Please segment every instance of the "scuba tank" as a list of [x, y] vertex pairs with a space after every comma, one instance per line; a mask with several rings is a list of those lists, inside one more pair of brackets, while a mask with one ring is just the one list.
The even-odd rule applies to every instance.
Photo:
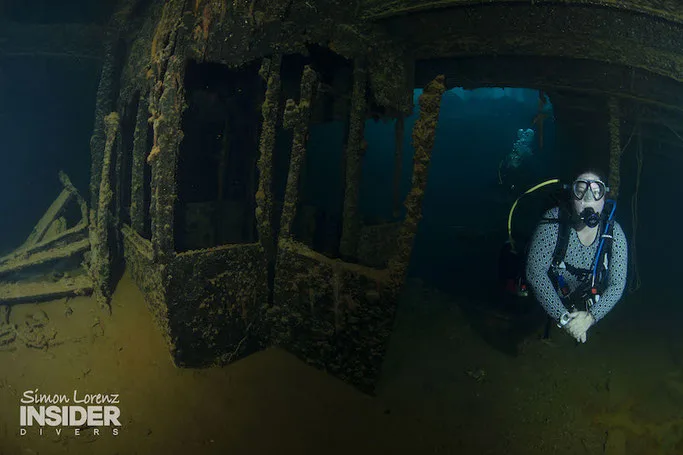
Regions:
[[[560, 179], [551, 179], [536, 185], [526, 191], [515, 200], [509, 212], [507, 225], [508, 239], [503, 245], [499, 254], [499, 284], [504, 295], [520, 297], [528, 297], [529, 293], [528, 285], [525, 279], [526, 248], [520, 251], [517, 243], [513, 237], [512, 232], [512, 223], [514, 212], [519, 202], [523, 197], [536, 191], [544, 187], [560, 183]], [[566, 189], [567, 185], [563, 185], [561, 189]]]
[[520, 297], [528, 297], [528, 287], [523, 277], [524, 265], [524, 261], [522, 256], [512, 249], [512, 244], [506, 241], [499, 253], [499, 267], [498, 271], [500, 284], [504, 292], [509, 295], [514, 295]]

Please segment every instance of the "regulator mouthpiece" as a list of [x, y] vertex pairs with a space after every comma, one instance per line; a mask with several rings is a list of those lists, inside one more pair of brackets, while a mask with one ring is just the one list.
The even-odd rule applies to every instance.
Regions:
[[584, 224], [590, 228], [593, 228], [599, 225], [600, 219], [600, 215], [595, 212], [593, 208], [587, 207], [579, 214], [580, 218]]

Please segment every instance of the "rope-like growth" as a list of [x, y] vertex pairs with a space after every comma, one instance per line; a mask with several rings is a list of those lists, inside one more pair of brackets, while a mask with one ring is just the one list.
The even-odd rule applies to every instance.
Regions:
[[617, 200], [619, 195], [620, 187], [620, 164], [623, 150], [620, 144], [620, 135], [621, 131], [620, 124], [620, 111], [619, 100], [615, 97], [611, 97], [608, 102], [609, 116], [610, 151], [609, 172], [609, 176], [608, 180], [611, 194], [613, 199]]
[[633, 293], [639, 289], [641, 285], [641, 280], [638, 268], [636, 244], [638, 225], [638, 198], [643, 161], [642, 132], [642, 127], [639, 123], [638, 128], [638, 148], [636, 152], [636, 161], [637, 165], [635, 190], [631, 198], [632, 224], [632, 230], [630, 252], [632, 274], [633, 278], [630, 282], [629, 289], [629, 293]]

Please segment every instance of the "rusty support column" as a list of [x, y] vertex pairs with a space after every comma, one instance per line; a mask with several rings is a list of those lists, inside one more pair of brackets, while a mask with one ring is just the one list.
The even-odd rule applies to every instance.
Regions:
[[357, 258], [357, 251], [360, 234], [360, 222], [358, 210], [362, 158], [364, 151], [364, 135], [367, 81], [367, 71], [365, 62], [356, 60], [354, 72], [354, 83], [351, 104], [348, 140], [346, 150], [346, 163], [342, 234], [340, 244], [340, 252], [343, 258]]
[[95, 297], [102, 308], [110, 312], [110, 301], [112, 289], [111, 278], [111, 238], [114, 195], [112, 185], [113, 176], [112, 174], [114, 146], [119, 130], [119, 114], [114, 112], [104, 117], [105, 131], [105, 142], [102, 166], [100, 170], [99, 198], [98, 202], [90, 213], [90, 236], [91, 248], [90, 271], [93, 281]]
[[185, 68], [187, 45], [184, 41], [188, 37], [178, 32], [183, 28], [183, 14], [185, 2], [181, 0], [166, 0], [154, 34], [151, 49], [151, 63], [148, 71], [152, 76], [152, 84], [149, 96], [149, 121], [153, 126], [154, 142], [146, 162], [151, 165], [152, 176], [150, 206], [152, 250], [155, 262], [168, 263], [174, 253], [174, 214], [177, 195], [176, 175], [178, 148], [183, 136], [181, 129], [182, 114], [185, 100], [183, 84]]
[[621, 116], [619, 102], [618, 98], [614, 97], [610, 97], [608, 101], [609, 119], [610, 148], [609, 171], [608, 181], [611, 192], [610, 197], [615, 200], [619, 197], [620, 181], [620, 165], [622, 153], [620, 136], [621, 130]]
[[291, 99], [287, 100], [284, 113], [283, 124], [285, 128], [293, 130], [293, 142], [284, 202], [281, 220], [280, 239], [290, 239], [292, 226], [296, 213], [298, 202], [301, 168], [305, 159], [309, 128], [310, 109], [314, 94], [314, 89], [317, 82], [317, 74], [308, 64], [304, 70], [301, 81], [301, 96], [298, 105]]
[[139, 98], [134, 137], [131, 177], [131, 204], [130, 208], [131, 226], [138, 234], [143, 235], [145, 224], [145, 217], [149, 216], [145, 209], [144, 198], [144, 179], [146, 162], [145, 161], [147, 154], [150, 150], [146, 150], [148, 137], [148, 124], [147, 120], [148, 116], [148, 93], [142, 93]]
[[114, 31], [109, 31], [104, 41], [104, 60], [101, 71], [100, 79], [97, 91], [93, 134], [90, 139], [91, 159], [91, 175], [90, 188], [91, 202], [90, 206], [94, 209], [98, 206], [99, 197], [100, 179], [102, 175], [103, 157], [106, 139], [104, 117], [114, 110], [116, 94], [116, 81], [118, 76], [117, 65], [117, 48], [118, 34]]
[[405, 278], [412, 250], [414, 240], [422, 214], [422, 201], [427, 183], [429, 166], [434, 143], [442, 96], [446, 88], [444, 84], [444, 76], [440, 75], [427, 85], [419, 99], [420, 115], [413, 128], [413, 140], [414, 150], [412, 188], [405, 201], [406, 216], [398, 236], [396, 253], [389, 261], [390, 286], [393, 293], [398, 294]]
[[404, 119], [404, 115], [399, 115], [396, 120], [395, 131], [395, 154], [394, 167], [393, 190], [393, 215], [394, 219], [398, 219], [400, 216], [400, 187], [402, 170], [403, 152]]
[[273, 177], [273, 153], [275, 148], [277, 123], [280, 104], [281, 83], [280, 79], [281, 57], [277, 56], [269, 59], [264, 59], [259, 74], [265, 81], [267, 85], [264, 101], [262, 105], [262, 113], [263, 121], [259, 147], [260, 154], [258, 163], [259, 175], [258, 188], [255, 197], [256, 207], [255, 212], [259, 241], [263, 248], [269, 265], [275, 262], [275, 234], [272, 217], [273, 205], [272, 183]]
[[167, 70], [164, 76], [163, 85], [163, 92], [159, 98], [158, 107], [158, 114], [153, 122], [156, 143], [147, 159], [152, 165], [152, 244], [155, 258], [161, 262], [167, 262], [174, 253], [174, 219], [175, 203], [177, 196], [176, 170], [177, 166], [179, 145], [183, 137], [181, 129], [181, 124], [184, 101], [184, 90], [182, 84], [185, 69], [183, 56], [174, 55], [169, 58]]

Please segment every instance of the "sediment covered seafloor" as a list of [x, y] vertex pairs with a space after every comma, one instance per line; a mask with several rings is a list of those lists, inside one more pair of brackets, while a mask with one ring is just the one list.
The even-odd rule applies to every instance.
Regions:
[[[126, 275], [114, 294], [111, 317], [103, 316], [95, 302], [87, 297], [13, 307], [9, 324], [35, 327], [51, 338], [47, 348], [37, 349], [18, 339], [3, 346], [0, 355], [0, 455], [30, 454], [275, 453], [473, 453], [548, 454], [605, 453], [612, 454], [680, 453], [683, 448], [683, 422], [679, 411], [683, 405], [683, 337], [672, 327], [659, 328], [660, 337], [639, 337], [648, 333], [648, 320], [642, 317], [638, 328], [625, 320], [639, 320], [625, 313], [644, 311], [644, 305], [627, 305], [593, 332], [588, 344], [577, 347], [558, 331], [548, 343], [533, 336], [521, 344], [517, 357], [503, 354], [484, 342], [462, 313], [468, 302], [458, 302], [418, 282], [410, 280], [402, 299], [394, 333], [376, 398], [367, 396], [279, 349], [269, 349], [223, 368], [180, 369], [173, 366], [162, 337], [155, 328], [139, 291]], [[39, 393], [119, 393], [122, 425], [118, 437], [105, 428], [95, 437], [92, 428], [83, 429], [77, 437], [72, 431], [19, 434], [19, 399], [25, 389], [39, 389]]]

